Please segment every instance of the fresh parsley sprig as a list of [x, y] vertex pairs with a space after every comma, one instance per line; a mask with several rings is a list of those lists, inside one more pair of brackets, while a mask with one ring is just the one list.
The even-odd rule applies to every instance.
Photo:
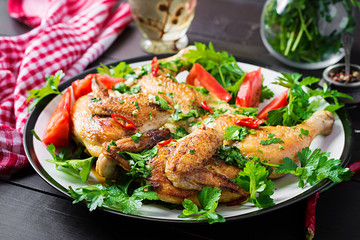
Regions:
[[148, 185], [137, 188], [131, 192], [129, 187], [131, 182], [135, 179], [124, 176], [118, 181], [114, 182], [106, 181], [105, 185], [99, 184], [81, 187], [74, 189], [70, 186], [68, 190], [72, 197], [76, 198], [72, 203], [77, 203], [81, 201], [86, 201], [89, 209], [91, 211], [95, 210], [98, 207], [104, 207], [102, 206], [110, 207], [126, 214], [131, 214], [135, 213], [142, 205], [142, 200], [158, 200], [158, 197], [156, 196], [156, 192], [150, 191], [147, 189], [151, 186]]
[[48, 153], [49, 152], [50, 153], [53, 158], [54, 159], [47, 159], [45, 160], [49, 162], [55, 164], [57, 169], [59, 169], [58, 167], [60, 166], [65, 168], [69, 168], [73, 169], [78, 172], [81, 180], [84, 184], [86, 182], [89, 176], [91, 170], [92, 164], [95, 158], [96, 157], [90, 157], [83, 159], [73, 159], [75, 158], [79, 158], [80, 154], [81, 148], [79, 148], [73, 153], [71, 153], [70, 149], [67, 147], [62, 148], [59, 152], [60, 153], [56, 154], [56, 150], [55, 145], [51, 144], [47, 146]]
[[299, 187], [303, 188], [307, 182], [309, 184], [312, 186], [323, 179], [328, 178], [334, 182], [340, 182], [344, 180], [349, 180], [354, 173], [347, 168], [342, 168], [340, 165], [342, 160], [330, 158], [329, 160], [330, 153], [326, 152], [321, 152], [321, 149], [318, 148], [312, 151], [307, 147], [299, 151], [297, 155], [300, 161], [300, 167], [291, 159], [287, 157], [282, 160], [285, 162], [277, 165], [270, 165], [276, 168], [275, 172], [280, 173], [289, 173], [298, 176], [299, 180]]
[[189, 199], [185, 199], [182, 204], [184, 208], [182, 212], [177, 218], [191, 218], [195, 219], [199, 221], [208, 221], [209, 225], [218, 222], [225, 222], [225, 218], [221, 215], [215, 212], [218, 205], [218, 201], [221, 195], [221, 190], [216, 187], [213, 188], [209, 187], [205, 187], [197, 194], [197, 198], [200, 204], [202, 209], [199, 209], [197, 205], [190, 200]]
[[216, 157], [218, 157], [223, 160], [227, 163], [234, 165], [242, 169], [243, 167], [244, 169], [245, 165], [248, 160], [246, 157], [241, 154], [240, 149], [235, 146], [223, 145], [221, 145], [217, 150], [217, 151], [215, 154]]
[[60, 81], [65, 75], [63, 71], [59, 70], [53, 75], [46, 75], [45, 78], [46, 81], [45, 86], [39, 89], [34, 89], [27, 91], [31, 94], [27, 97], [27, 104], [31, 99], [32, 101], [29, 105], [28, 109], [30, 111], [44, 98], [49, 95], [54, 94], [60, 94], [62, 93], [58, 90], [58, 86], [60, 82]]
[[341, 97], [351, 99], [347, 94], [341, 93], [335, 90], [330, 91], [326, 84], [324, 84], [323, 89], [319, 90], [308, 87], [312, 84], [318, 83], [321, 79], [313, 77], [307, 77], [302, 80], [301, 81], [302, 75], [298, 73], [289, 74], [287, 73], [282, 73], [282, 76], [277, 78], [274, 84], [275, 84], [289, 88], [288, 99], [288, 105], [284, 107], [270, 111], [269, 110], [267, 124], [270, 125], [276, 125], [293, 126], [302, 122], [307, 119], [318, 109], [321, 100], [326, 99], [330, 99], [334, 102], [324, 109], [333, 112], [344, 106], [344, 104], [339, 102], [337, 98]]
[[127, 174], [133, 177], [141, 177], [145, 178], [149, 176], [151, 172], [152, 166], [145, 163], [149, 160], [157, 155], [158, 150], [157, 146], [152, 147], [154, 148], [148, 149], [147, 149], [139, 153], [123, 152], [116, 152], [130, 162], [130, 172], [128, 173]]
[[246, 191], [250, 193], [250, 196], [246, 202], [251, 202], [259, 208], [266, 208], [274, 205], [273, 198], [272, 200], [271, 196], [274, 192], [274, 183], [266, 177], [269, 177], [269, 172], [266, 167], [261, 164], [260, 161], [253, 161], [251, 160], [246, 163], [244, 170], [240, 172], [235, 180], [236, 183]]

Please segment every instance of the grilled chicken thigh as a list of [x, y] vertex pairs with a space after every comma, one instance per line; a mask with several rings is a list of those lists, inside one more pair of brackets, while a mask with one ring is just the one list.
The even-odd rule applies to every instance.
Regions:
[[[283, 158], [288, 157], [292, 159], [298, 164], [297, 152], [303, 148], [309, 146], [314, 138], [318, 135], [328, 135], [331, 133], [334, 122], [334, 117], [332, 113], [327, 111], [316, 111], [311, 117], [295, 127], [277, 126], [267, 126], [256, 129], [255, 128], [256, 134], [250, 134], [242, 141], [237, 141], [229, 143], [229, 145], [238, 147], [243, 155], [247, 157], [255, 156], [259, 157], [261, 161], [267, 160], [268, 163], [273, 164], [278, 164], [283, 162]], [[280, 138], [284, 143], [276, 143], [265, 145], [260, 144], [260, 140], [268, 140], [272, 138]], [[276, 173], [273, 171], [270, 176], [270, 178], [276, 178], [283, 175]]]
[[[143, 94], [142, 95], [136, 94], [128, 95], [124, 94], [118, 97], [109, 96], [106, 89], [94, 81], [93, 86], [94, 91], [88, 95], [83, 96], [75, 102], [71, 110], [71, 132], [74, 138], [85, 146], [89, 153], [93, 156], [98, 157], [102, 151], [102, 147], [103, 143], [108, 142], [130, 136], [138, 132], [142, 133], [162, 127], [170, 116], [172, 111], [162, 109], [159, 105], [150, 103], [147, 95]], [[130, 120], [136, 126], [136, 130], [124, 128], [110, 116], [113, 112], [119, 114]]]

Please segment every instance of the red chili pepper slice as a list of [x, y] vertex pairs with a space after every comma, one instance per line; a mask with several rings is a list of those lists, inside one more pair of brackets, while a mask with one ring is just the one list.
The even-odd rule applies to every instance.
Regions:
[[213, 113], [213, 111], [207, 104], [205, 99], [201, 104], [201, 107], [206, 110], [210, 112], [212, 115]]
[[177, 142], [177, 141], [172, 139], [171, 137], [170, 139], [162, 141], [163, 142], [156, 143], [160, 146], [164, 146], [170, 144], [172, 142]]
[[[112, 113], [111, 116], [115, 121], [123, 127], [130, 130], [136, 130], [136, 127], [134, 123], [125, 117], [121, 115]], [[119, 118], [123, 119], [126, 123], [127, 124], [124, 124], [120, 121], [119, 121], [118, 117]]]
[[253, 128], [251, 129], [257, 128], [260, 124], [264, 123], [264, 121], [260, 119], [252, 118], [243, 118], [241, 119], [236, 121], [235, 124], [241, 126], [245, 126], [249, 128]]
[[157, 57], [156, 56], [152, 59], [151, 66], [151, 72], [154, 77], [158, 76], [157, 75], [157, 73], [159, 69], [159, 65]]

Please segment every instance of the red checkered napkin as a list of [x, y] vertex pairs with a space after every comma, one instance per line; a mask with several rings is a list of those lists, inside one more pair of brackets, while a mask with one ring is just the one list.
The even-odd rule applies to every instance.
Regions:
[[[58, 70], [63, 70], [66, 76], [64, 80], [82, 72], [87, 65], [99, 57], [111, 44], [122, 31], [131, 21], [131, 16], [128, 2], [117, 5], [118, 0], [42, 0], [35, 3], [27, 0], [8, 0], [8, 6], [9, 14], [35, 28], [26, 34], [8, 37], [0, 37], [0, 177], [8, 177], [29, 164], [24, 153], [22, 142], [23, 129], [28, 116], [26, 100], [29, 90], [42, 87], [45, 83], [44, 76], [48, 74], [53, 74]], [[32, 11], [34, 4], [37, 9]]]

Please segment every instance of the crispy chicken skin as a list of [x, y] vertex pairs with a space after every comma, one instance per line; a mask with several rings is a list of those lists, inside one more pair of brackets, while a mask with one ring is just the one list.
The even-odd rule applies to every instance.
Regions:
[[193, 190], [200, 190], [204, 187], [208, 186], [217, 187], [222, 190], [244, 194], [244, 191], [232, 181], [223, 175], [215, 171], [210, 168], [206, 168], [219, 146], [221, 146], [223, 138], [222, 134], [213, 129], [209, 128], [203, 125], [187, 136], [175, 143], [175, 148], [171, 155], [167, 158], [165, 172], [167, 177], [173, 184], [175, 186], [179, 188]]
[[[71, 110], [71, 133], [76, 140], [83, 144], [91, 155], [98, 157], [102, 151], [102, 146], [104, 142], [108, 142], [130, 136], [138, 132], [142, 133], [162, 127], [170, 116], [172, 111], [162, 109], [158, 105], [150, 103], [147, 95], [143, 94], [123, 95], [119, 97], [111, 97], [103, 87], [94, 82], [93, 87], [94, 91], [88, 95], [83, 96], [75, 102]], [[128, 129], [124, 128], [111, 117], [111, 113], [117, 113], [125, 117], [134, 123], [136, 130]]]
[[165, 95], [160, 93], [172, 94], [172, 100], [181, 107], [181, 111], [184, 113], [188, 113], [191, 109], [196, 108], [201, 108], [201, 104], [206, 98], [201, 94], [193, 88], [185, 84], [180, 84], [176, 82], [169, 78], [162, 76], [155, 77], [151, 75], [147, 75], [143, 77], [137, 82], [142, 85], [140, 92], [147, 94], [155, 94], [164, 97]]
[[[181, 204], [185, 198], [191, 200], [198, 205], [197, 195], [198, 191], [196, 190], [189, 190], [176, 187], [173, 184], [167, 177], [165, 172], [166, 164], [167, 160], [171, 154], [175, 151], [176, 147], [174, 145], [166, 146], [160, 148], [157, 155], [148, 162], [152, 166], [151, 175], [147, 180], [152, 184], [152, 190], [156, 192], [158, 197], [162, 201], [177, 204]], [[225, 178], [229, 179], [235, 177], [239, 171], [239, 169], [231, 165], [225, 163], [219, 159], [213, 158], [208, 161], [206, 168], [217, 173]], [[237, 192], [222, 190], [221, 196], [218, 202], [230, 202], [235, 201], [241, 199], [245, 199], [248, 197], [248, 193], [240, 189], [241, 190]]]
[[[130, 171], [130, 163], [119, 155], [118, 152], [137, 152], [154, 147], [157, 143], [171, 138], [171, 132], [167, 129], [162, 129], [160, 130], [151, 130], [143, 134], [139, 139], [137, 143], [132, 140], [131, 137], [123, 138], [115, 142], [115, 146], [107, 142], [103, 144], [103, 150], [98, 159], [96, 163], [96, 171], [102, 176], [109, 179], [116, 179], [118, 176], [118, 166], [121, 166], [125, 171]], [[111, 165], [111, 167], [108, 166]]]

